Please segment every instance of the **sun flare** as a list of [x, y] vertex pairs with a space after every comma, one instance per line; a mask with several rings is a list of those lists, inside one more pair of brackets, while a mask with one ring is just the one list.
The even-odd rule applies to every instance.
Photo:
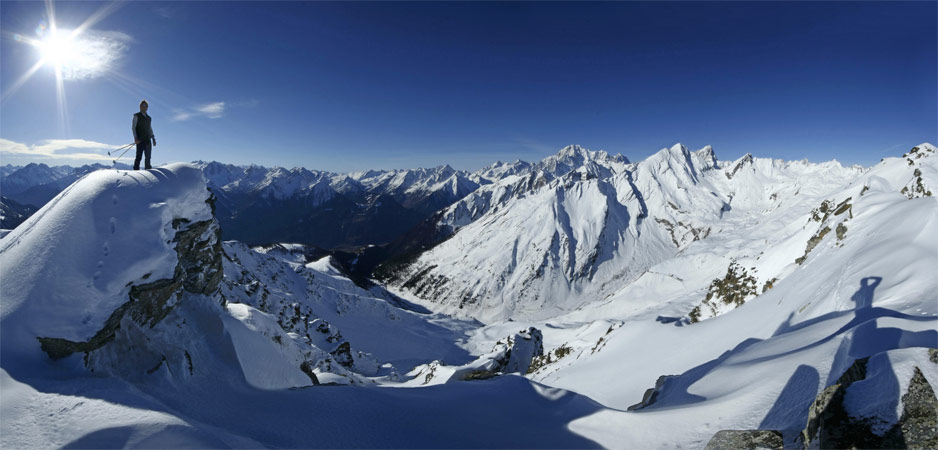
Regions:
[[48, 37], [36, 43], [37, 48], [43, 61], [59, 70], [75, 62], [74, 55], [77, 50], [73, 36], [68, 34], [59, 32], [51, 32]]
[[114, 74], [132, 39], [126, 34], [116, 31], [101, 31], [91, 29], [95, 24], [113, 12], [120, 6], [120, 2], [109, 3], [99, 9], [74, 29], [58, 29], [54, 5], [52, 0], [46, 0], [46, 16], [35, 29], [35, 37], [19, 33], [3, 32], [4, 37], [9, 37], [16, 42], [34, 47], [38, 59], [0, 95], [0, 102], [5, 102], [44, 67], [49, 67], [54, 74], [59, 125], [63, 134], [68, 134], [68, 110], [66, 92], [66, 82], [72, 80], [88, 80]]
[[40, 39], [32, 42], [38, 51], [42, 65], [52, 67], [55, 71], [57, 76], [65, 80], [93, 78], [103, 75], [111, 69], [116, 61], [123, 53], [126, 46], [121, 36], [117, 34], [105, 34], [92, 31], [82, 32], [53, 29]]
[[55, 10], [52, 0], [46, 0], [47, 15], [35, 29], [35, 36], [31, 37], [25, 33], [17, 33], [3, 32], [4, 36], [34, 48], [38, 57], [36, 62], [4, 92], [0, 98], [4, 100], [15, 92], [44, 66], [53, 69], [58, 87], [69, 80], [91, 79], [111, 74], [116, 68], [127, 50], [131, 37], [118, 31], [97, 31], [90, 27], [111, 13], [119, 6], [118, 2], [108, 4], [101, 8], [74, 29], [60, 29], [57, 25]]

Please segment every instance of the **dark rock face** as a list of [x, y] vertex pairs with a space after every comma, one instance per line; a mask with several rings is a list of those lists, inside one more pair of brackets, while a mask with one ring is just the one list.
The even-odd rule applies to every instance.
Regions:
[[763, 449], [783, 449], [783, 440], [782, 435], [779, 431], [771, 430], [721, 430], [714, 435], [705, 447], [705, 450], [739, 450], [744, 449], [748, 450]]
[[543, 337], [541, 331], [533, 326], [526, 329], [509, 338], [509, 344], [510, 348], [506, 354], [506, 359], [500, 371], [504, 373], [517, 373], [526, 374], [534, 357], [543, 356]]
[[721, 309], [718, 303], [738, 307], [745, 303], [747, 298], [758, 293], [756, 286], [757, 280], [734, 260], [729, 266], [726, 274], [723, 279], [714, 279], [710, 285], [706, 299], [689, 313], [691, 323], [699, 322], [703, 311], [709, 312], [709, 316], [716, 316]]
[[312, 365], [310, 361], [305, 361], [301, 364], [300, 368], [310, 379], [313, 385], [320, 385], [320, 381], [314, 372]]
[[[808, 419], [800, 438], [804, 448], [900, 448], [931, 449], [938, 448], [938, 398], [919, 367], [915, 367], [907, 392], [901, 397], [902, 412], [897, 422], [882, 435], [874, 433], [874, 425], [883, 421], [876, 417], [854, 417], [849, 414], [844, 403], [847, 392], [853, 384], [867, 378], [867, 367], [870, 357], [857, 360], [838, 378], [837, 382], [820, 392], [809, 409]], [[783, 434], [774, 430], [723, 430], [714, 435], [705, 449], [730, 449], [783, 448]], [[628, 410], [638, 409], [654, 402], [657, 389], [649, 389], [642, 403], [633, 406]], [[938, 349], [929, 349], [929, 359], [934, 361], [938, 355]], [[665, 377], [658, 380], [658, 390]]]
[[354, 362], [351, 352], [350, 342], [343, 342], [331, 353], [334, 357], [336, 362], [343, 366], [347, 368], [351, 368]]
[[495, 361], [498, 363], [492, 372], [511, 373], [527, 373], [532, 361], [536, 357], [544, 355], [544, 337], [539, 329], [529, 326], [527, 330], [522, 330], [502, 341], [495, 342], [495, 349], [497, 350], [501, 347], [507, 347], [507, 350], [502, 357]]
[[[209, 220], [196, 223], [177, 233], [175, 240], [177, 244], [176, 250], [179, 257], [179, 262], [177, 268], [181, 268], [183, 275], [182, 279], [183, 287], [187, 292], [207, 295], [216, 291], [223, 277], [222, 262], [222, 245], [220, 233], [220, 229], [214, 220]], [[207, 234], [214, 236], [206, 241], [200, 240]]]
[[869, 358], [858, 359], [838, 380], [837, 383], [824, 389], [817, 397], [809, 412], [808, 424], [802, 434], [802, 439], [806, 447], [835, 448], [938, 448], [938, 398], [919, 368], [915, 366], [908, 390], [902, 397], [903, 410], [899, 419], [882, 437], [873, 432], [873, 426], [877, 418], [857, 417], [850, 416], [844, 407], [844, 397], [851, 384], [866, 378], [866, 366]]
[[674, 376], [662, 375], [656, 380], [655, 387], [647, 389], [643, 396], [642, 401], [627, 408], [628, 411], [633, 411], [641, 409], [651, 405], [655, 403], [659, 393], [668, 379]]
[[933, 389], [927, 381], [919, 368], [915, 367], [908, 391], [902, 398], [903, 411], [898, 423], [884, 436], [883, 447], [888, 448], [933, 449], [938, 448], [938, 400]]
[[844, 404], [845, 395], [850, 385], [866, 378], [868, 357], [855, 361], [836, 382], [819, 393], [809, 410], [808, 422], [802, 433], [802, 440], [806, 447], [816, 442], [822, 448], [868, 448], [881, 447], [876, 443], [880, 438], [872, 432], [870, 424], [865, 421], [849, 416]]
[[175, 238], [178, 261], [172, 278], [132, 286], [129, 294], [130, 300], [117, 308], [109, 317], [102, 328], [90, 340], [83, 342], [75, 342], [64, 339], [51, 337], [38, 337], [42, 349], [53, 359], [59, 359], [77, 352], [90, 352], [99, 348], [114, 339], [122, 321], [126, 316], [141, 326], [152, 327], [161, 321], [172, 309], [175, 304], [171, 300], [184, 292], [196, 294], [210, 294], [215, 292], [223, 277], [220, 229], [214, 219], [190, 224], [186, 227], [188, 220], [178, 219], [173, 221], [173, 226], [178, 229]]
[[463, 374], [460, 378], [465, 381], [487, 379], [505, 373], [512, 373], [527, 374], [533, 361], [544, 356], [542, 331], [534, 327], [529, 327], [527, 330], [523, 330], [503, 340], [499, 340], [494, 347], [493, 352], [503, 352], [494, 360], [495, 364], [488, 369], [477, 370]]

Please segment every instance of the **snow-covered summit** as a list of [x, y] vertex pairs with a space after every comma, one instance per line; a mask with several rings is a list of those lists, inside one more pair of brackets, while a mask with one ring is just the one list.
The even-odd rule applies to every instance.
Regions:
[[176, 164], [148, 171], [99, 171], [93, 172], [63, 191], [22, 225], [0, 241], [0, 290], [3, 300], [0, 313], [4, 362], [21, 356], [39, 357], [39, 338], [46, 337], [81, 342], [91, 341], [119, 307], [126, 303], [134, 287], [158, 280], [173, 279], [178, 257], [174, 240], [180, 230], [198, 223], [213, 223], [211, 208], [207, 202], [210, 197], [198, 168], [184, 164]]
[[598, 165], [614, 170], [614, 168], [629, 163], [628, 159], [619, 154], [611, 156], [606, 151], [592, 151], [584, 148], [578, 145], [570, 145], [563, 148], [554, 155], [545, 158], [534, 165], [534, 170], [540, 170], [554, 177], [560, 177], [590, 163]]

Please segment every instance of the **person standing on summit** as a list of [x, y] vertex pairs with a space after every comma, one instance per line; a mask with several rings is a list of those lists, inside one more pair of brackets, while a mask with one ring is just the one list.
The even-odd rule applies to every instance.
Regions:
[[151, 117], [147, 114], [148, 104], [146, 100], [140, 102], [140, 111], [134, 114], [132, 128], [134, 136], [134, 142], [136, 145], [136, 156], [133, 169], [139, 171], [141, 158], [145, 153], [145, 169], [151, 169], [151, 160], [152, 146], [156, 146], [156, 140], [151, 125]]

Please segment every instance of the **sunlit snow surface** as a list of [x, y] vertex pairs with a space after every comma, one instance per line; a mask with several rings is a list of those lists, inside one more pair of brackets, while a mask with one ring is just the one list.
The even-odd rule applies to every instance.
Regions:
[[[101, 171], [85, 177], [0, 241], [0, 445], [5, 448], [90, 447], [429, 447], [701, 448], [718, 429], [781, 429], [789, 443], [805, 424], [808, 405], [856, 359], [870, 355], [869, 371], [895, 375], [859, 387], [846, 402], [850, 410], [896, 420], [898, 401], [916, 365], [936, 387], [938, 371], [922, 347], [938, 347], [938, 198], [910, 198], [901, 192], [918, 169], [925, 185], [938, 192], [938, 157], [933, 153], [910, 164], [903, 158], [890, 158], [868, 170], [756, 159], [729, 178], [735, 163], [716, 163], [707, 150], [690, 153], [678, 146], [635, 165], [619, 159], [602, 166], [578, 159], [580, 175], [518, 195], [519, 166], [497, 166], [506, 176], [453, 206], [447, 219], [459, 232], [422, 258], [477, 264], [447, 273], [451, 276], [504, 268], [501, 257], [516, 250], [516, 264], [558, 229], [574, 241], [550, 285], [539, 285], [539, 303], [518, 302], [503, 308], [474, 310], [485, 323], [442, 315], [456, 309], [399, 290], [413, 305], [406, 309], [381, 289], [364, 290], [342, 276], [327, 258], [308, 263], [290, 254], [225, 243], [225, 307], [215, 297], [187, 296], [151, 331], [148, 352], [186, 348], [193, 362], [191, 370], [170, 355], [166, 364], [149, 374], [143, 356], [129, 352], [125, 366], [108, 374], [88, 372], [79, 354], [54, 362], [40, 351], [36, 335], [87, 339], [126, 297], [128, 282], [171, 275], [175, 255], [168, 240], [173, 218], [210, 218], [206, 188], [196, 167], [179, 164], [145, 172]], [[526, 377], [515, 375], [426, 386], [404, 375], [417, 365], [439, 360], [459, 368], [492, 350], [495, 342], [533, 325], [543, 332], [546, 352], [565, 345], [572, 352]], [[242, 269], [285, 305], [301, 305], [336, 328], [362, 357], [350, 371], [318, 371], [324, 381], [356, 379], [356, 386], [312, 386], [296, 365], [306, 352], [331, 352], [324, 340], [309, 342], [277, 325], [277, 310], [260, 311], [259, 298], [236, 280]], [[731, 259], [756, 273], [761, 295], [691, 325], [680, 319], [704, 299], [710, 280], [724, 276]], [[794, 262], [822, 224], [808, 219], [823, 199], [839, 203], [850, 196], [853, 215], [828, 218], [829, 225], [846, 224], [843, 239], [830, 232], [799, 265]], [[712, 229], [699, 241], [649, 226], [655, 217]], [[661, 375], [670, 375], [655, 404], [635, 412], [626, 412]], [[563, 277], [589, 272], [602, 286]], [[564, 171], [557, 161], [544, 161], [542, 171]], [[761, 294], [762, 284], [775, 277], [774, 287]], [[567, 148], [565, 158], [583, 154]], [[644, 206], [643, 226], [636, 219]]]

